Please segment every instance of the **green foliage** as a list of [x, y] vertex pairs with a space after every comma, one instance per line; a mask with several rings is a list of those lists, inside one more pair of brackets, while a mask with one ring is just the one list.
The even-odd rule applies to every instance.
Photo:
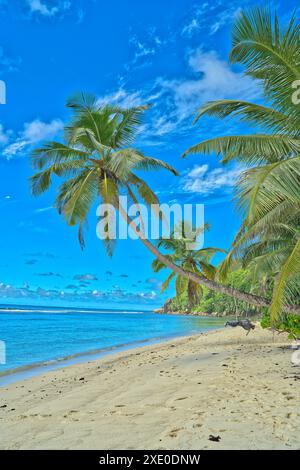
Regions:
[[[138, 199], [149, 205], [158, 203], [158, 198], [147, 184], [136, 175], [135, 171], [142, 171], [165, 169], [177, 175], [176, 170], [163, 161], [145, 155], [137, 149], [131, 147], [141, 124], [144, 113], [149, 106], [140, 106], [127, 109], [109, 105], [99, 106], [96, 96], [80, 94], [67, 101], [67, 107], [73, 111], [69, 124], [64, 128], [64, 143], [52, 142], [45, 143], [42, 147], [35, 149], [32, 155], [32, 164], [34, 169], [39, 170], [30, 178], [32, 194], [38, 196], [48, 190], [52, 183], [53, 176], [63, 178], [63, 183], [59, 186], [55, 206], [68, 225], [78, 225], [78, 236], [81, 247], [84, 247], [83, 227], [87, 225], [87, 218], [91, 208], [97, 199], [113, 205], [118, 209], [118, 196], [126, 193], [132, 203], [138, 203]], [[115, 241], [107, 237], [104, 241], [107, 252], [111, 256]]]
[[271, 320], [270, 313], [266, 310], [261, 321], [261, 326], [264, 328], [268, 328], [272, 327], [279, 331], [284, 331], [289, 333], [289, 339], [300, 339], [300, 317], [295, 315], [289, 314], [284, 316], [278, 321], [273, 324]]
[[[191, 307], [188, 301], [188, 296], [186, 292], [177, 294], [172, 300], [169, 307], [173, 311], [191, 312], [196, 313], [214, 314], [218, 316], [232, 315], [243, 316], [251, 316], [259, 314], [259, 311], [254, 307], [245, 302], [236, 299], [227, 295], [202, 287], [202, 296], [198, 303]], [[249, 287], [251, 282], [251, 276], [248, 270], [240, 269], [230, 273], [225, 284], [245, 292], [249, 291]]]
[[[291, 339], [296, 339], [300, 338], [300, 316], [289, 314], [282, 315], [274, 324], [271, 319], [270, 312], [267, 308], [257, 309], [251, 305], [215, 291], [210, 290], [203, 286], [203, 293], [199, 303], [191, 309], [188, 303], [188, 298], [186, 294], [176, 295], [172, 300], [169, 306], [171, 311], [211, 314], [218, 316], [256, 316], [261, 319], [261, 326], [264, 328], [273, 328], [279, 332], [288, 332]], [[257, 293], [263, 293], [268, 298], [272, 297], [273, 283], [265, 282], [261, 278], [259, 283], [255, 283], [251, 270], [241, 268], [229, 273], [226, 284], [244, 291], [248, 291], [251, 285], [251, 291]], [[298, 296], [297, 300], [298, 304], [300, 299]]]
[[[158, 248], [163, 248], [167, 252], [165, 255], [167, 259], [186, 271], [191, 272], [210, 279], [214, 279], [216, 270], [211, 261], [214, 255], [221, 252], [225, 254], [225, 251], [214, 247], [203, 248], [196, 250], [194, 246], [199, 235], [209, 228], [207, 225], [201, 226], [196, 229], [191, 227], [189, 223], [185, 221], [181, 221], [173, 228], [169, 239], [160, 239], [158, 243]], [[203, 286], [179, 274], [172, 272], [163, 283], [161, 291], [163, 292], [168, 288], [171, 281], [175, 278], [176, 298], [174, 301], [174, 310], [180, 309], [183, 310], [194, 308], [199, 302], [203, 294]], [[167, 267], [160, 259], [156, 258], [152, 264], [152, 268], [156, 273]]]
[[215, 137], [192, 146], [183, 154], [213, 154], [221, 157], [223, 163], [233, 160], [240, 162], [247, 169], [242, 172], [236, 188], [236, 200], [244, 218], [242, 226], [236, 236], [228, 255], [222, 263], [219, 270], [219, 278], [222, 282], [227, 279], [230, 272], [236, 269], [235, 262], [239, 262], [252, 271], [254, 283], [259, 283], [262, 278], [268, 278], [269, 284], [273, 283], [270, 313], [274, 324], [278, 322], [285, 305], [299, 303], [300, 249], [300, 118], [299, 107], [292, 102], [292, 85], [300, 76], [300, 25], [294, 15], [287, 25], [280, 25], [278, 16], [268, 8], [259, 7], [242, 11], [235, 21], [232, 36], [231, 62], [243, 65], [246, 75], [259, 80], [264, 94], [264, 105], [236, 100], [218, 100], [204, 104], [198, 112], [195, 123], [201, 123], [203, 116], [225, 119], [237, 119], [256, 127], [257, 131], [252, 134]]

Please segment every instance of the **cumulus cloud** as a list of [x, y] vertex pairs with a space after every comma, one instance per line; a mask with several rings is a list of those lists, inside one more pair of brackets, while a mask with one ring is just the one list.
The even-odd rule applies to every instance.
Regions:
[[37, 119], [29, 123], [24, 124], [23, 138], [30, 143], [35, 143], [52, 137], [58, 133], [63, 127], [63, 122], [59, 119], [54, 119], [48, 123], [43, 122]]
[[202, 103], [213, 100], [229, 98], [250, 99], [258, 95], [259, 90], [257, 84], [250, 78], [241, 73], [233, 71], [227, 62], [220, 59], [214, 50], [206, 52], [201, 49], [197, 49], [190, 53], [188, 59], [188, 64], [192, 72], [196, 73], [196, 78], [187, 79], [160, 80], [160, 85], [165, 92], [171, 94], [175, 108], [175, 119], [179, 122], [192, 115]]
[[239, 168], [227, 169], [226, 167], [216, 168], [210, 171], [208, 164], [198, 166], [195, 166], [182, 177], [182, 182], [183, 190], [187, 192], [200, 194], [203, 195], [210, 195], [218, 191], [229, 192], [236, 183], [243, 169]]
[[[32, 288], [26, 283], [21, 287], [16, 286], [0, 282], [0, 298], [11, 299], [24, 299], [31, 300], [36, 299], [39, 301], [47, 300], [73, 302], [90, 302], [101, 301], [112, 304], [118, 302], [134, 303], [139, 302], [146, 304], [151, 304], [153, 301], [158, 300], [158, 296], [154, 291], [148, 292], [132, 292], [116, 287], [109, 291], [104, 292], [96, 289], [83, 291], [76, 289], [76, 286], [70, 285], [66, 287], [67, 292], [62, 289], [47, 289], [43, 287], [39, 287], [35, 289]], [[75, 291], [70, 292], [71, 288]]]
[[48, 123], [44, 122], [39, 119], [36, 119], [28, 123], [25, 123], [22, 130], [14, 141], [9, 143], [4, 149], [2, 153], [5, 157], [9, 159], [22, 153], [26, 149], [44, 140], [52, 139], [62, 130], [64, 125], [62, 120], [58, 119], [54, 119]]
[[222, 60], [214, 50], [205, 51], [201, 48], [189, 51], [187, 58], [187, 64], [190, 77], [175, 78], [169, 79], [159, 77], [145, 86], [143, 91], [129, 91], [122, 87], [118, 90], [99, 99], [99, 103], [103, 104], [108, 102], [117, 104], [124, 107], [136, 106], [147, 103], [153, 104], [147, 115], [147, 120], [140, 133], [140, 138], [143, 145], [159, 145], [167, 135], [174, 134], [180, 135], [190, 131], [191, 118], [199, 106], [208, 101], [219, 99], [233, 99], [250, 100], [260, 96], [260, 89], [257, 82], [232, 68], [226, 60]]
[[94, 275], [89, 273], [85, 273], [87, 274], [78, 274], [73, 277], [74, 280], [85, 281], [96, 281], [98, 280], [97, 276]]
[[52, 17], [58, 14], [69, 10], [71, 6], [71, 2], [66, 0], [61, 0], [54, 2], [43, 0], [27, 0], [27, 4], [29, 8], [31, 13], [40, 15], [46, 17]]

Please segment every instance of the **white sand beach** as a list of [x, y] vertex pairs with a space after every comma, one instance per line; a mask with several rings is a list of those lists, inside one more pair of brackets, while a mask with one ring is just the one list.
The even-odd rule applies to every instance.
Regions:
[[[18, 382], [1, 389], [0, 414], [0, 445], [2, 449], [251, 449], [300, 449], [300, 367], [291, 364], [291, 351], [285, 347], [291, 343], [285, 334], [277, 335], [258, 327], [247, 336], [241, 328], [220, 330], [201, 335], [181, 338], [116, 354], [91, 362], [71, 366]], [[209, 435], [220, 436], [219, 442], [209, 441]]]

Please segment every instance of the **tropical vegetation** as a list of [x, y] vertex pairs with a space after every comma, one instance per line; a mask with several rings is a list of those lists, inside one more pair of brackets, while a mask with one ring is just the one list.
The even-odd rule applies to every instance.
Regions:
[[[209, 279], [214, 280], [216, 273], [216, 268], [211, 262], [212, 258], [218, 253], [224, 253], [226, 251], [215, 247], [197, 248], [197, 239], [209, 228], [207, 224], [196, 228], [191, 227], [190, 223], [181, 221], [173, 229], [169, 238], [162, 238], [157, 245], [158, 249], [167, 251], [165, 257], [174, 264], [181, 267], [185, 271], [196, 273], [199, 276], [203, 276]], [[186, 302], [185, 309], [194, 309], [199, 302], [203, 294], [204, 287], [190, 279], [182, 275], [172, 271], [165, 280], [162, 285], [161, 293], [169, 287], [171, 281], [175, 279], [176, 298], [186, 294]], [[156, 258], [152, 264], [153, 272], [159, 272], [167, 267], [160, 258]]]
[[[42, 147], [35, 149], [32, 155], [32, 165], [37, 172], [30, 179], [32, 194], [38, 196], [48, 190], [53, 181], [53, 177], [63, 178], [63, 183], [59, 186], [55, 206], [68, 225], [73, 226], [77, 225], [79, 242], [84, 248], [84, 238], [83, 231], [87, 223], [88, 214], [94, 202], [98, 200], [115, 207], [131, 228], [153, 255], [178, 274], [196, 283], [262, 307], [269, 305], [269, 301], [265, 298], [235, 289], [192, 271], [187, 271], [173, 262], [148, 240], [143, 230], [143, 222], [141, 216], [138, 224], [130, 217], [120, 203], [119, 195], [127, 195], [130, 201], [137, 204], [141, 201], [149, 205], [159, 203], [158, 198], [145, 181], [135, 173], [140, 170], [144, 171], [165, 169], [177, 175], [176, 169], [159, 159], [146, 156], [139, 150], [132, 146], [140, 125], [143, 114], [148, 107], [142, 106], [126, 109], [108, 105], [100, 105], [95, 97], [81, 94], [68, 100], [67, 107], [73, 112], [69, 125], [65, 126], [63, 143], [54, 141], [45, 143]], [[104, 240], [108, 254], [112, 255], [115, 242], [107, 229], [107, 236]], [[295, 306], [286, 306], [287, 310], [294, 312]]]
[[[64, 127], [64, 142], [48, 142], [33, 152], [32, 163], [36, 172], [31, 178], [32, 193], [37, 197], [50, 187], [55, 177], [63, 178], [54, 204], [69, 226], [77, 225], [80, 244], [84, 246], [83, 230], [87, 223], [88, 214], [96, 200], [112, 204], [155, 257], [153, 267], [158, 272], [165, 266], [172, 271], [163, 285], [166, 289], [172, 279], [176, 277], [177, 299], [185, 295], [190, 307], [209, 302], [209, 295], [216, 301], [230, 297], [236, 308], [252, 305], [261, 310], [270, 308], [271, 322], [279, 322], [284, 313], [300, 315], [299, 296], [300, 256], [300, 121], [298, 108], [291, 102], [292, 84], [300, 75], [299, 44], [300, 26], [293, 17], [286, 28], [280, 28], [278, 17], [263, 8], [240, 13], [234, 27], [231, 61], [244, 65], [246, 74], [260, 81], [265, 99], [264, 105], [235, 100], [221, 100], [207, 103], [199, 110], [196, 120], [198, 124], [203, 116], [239, 119], [243, 122], [257, 126], [257, 133], [213, 138], [195, 145], [186, 151], [184, 156], [193, 153], [221, 155], [223, 164], [234, 159], [246, 166], [237, 184], [237, 200], [244, 220], [228, 254], [217, 270], [212, 263], [212, 256], [222, 250], [215, 248], [205, 248], [192, 253], [186, 246], [186, 240], [175, 240], [174, 236], [155, 245], [145, 237], [142, 217], [139, 224], [130, 218], [120, 203], [119, 196], [126, 195], [134, 203], [158, 204], [158, 198], [146, 182], [138, 175], [138, 171], [159, 170], [164, 169], [177, 175], [176, 170], [166, 162], [146, 155], [133, 145], [148, 105], [125, 109], [115, 106], [100, 104], [94, 96], [80, 95], [70, 99], [66, 104], [72, 113], [70, 123]], [[104, 242], [108, 253], [112, 255], [115, 241], [108, 235]], [[238, 282], [239, 272], [246, 272], [247, 283]]]
[[270, 310], [272, 321], [278, 321], [286, 305], [299, 301], [300, 271], [300, 110], [292, 101], [293, 83], [300, 78], [300, 24], [293, 15], [287, 26], [280, 26], [277, 14], [272, 15], [269, 9], [255, 8], [248, 11], [243, 11], [236, 20], [233, 29], [233, 45], [230, 57], [231, 62], [242, 64], [247, 75], [259, 81], [264, 95], [264, 104], [233, 100], [219, 100], [204, 104], [197, 113], [196, 124], [205, 116], [239, 119], [240, 121], [256, 127], [256, 132], [252, 134], [216, 137], [192, 146], [185, 152], [184, 156], [193, 153], [220, 155], [224, 164], [234, 160], [245, 166], [246, 170], [242, 171], [236, 189], [236, 199], [243, 216], [243, 223], [233, 242], [229, 253], [219, 268], [219, 278], [223, 283], [228, 277], [229, 272], [234, 270], [238, 262], [250, 269], [252, 276], [252, 284], [263, 281], [273, 285], [272, 298]]
[[[70, 122], [64, 129], [65, 142], [49, 142], [34, 150], [32, 157], [32, 164], [37, 171], [31, 178], [31, 188], [34, 196], [38, 196], [47, 190], [52, 182], [52, 178], [56, 176], [64, 178], [64, 182], [60, 185], [55, 202], [55, 206], [68, 225], [72, 226], [77, 225], [79, 242], [84, 247], [83, 229], [87, 224], [87, 218], [93, 203], [97, 200], [111, 204], [119, 211], [119, 195], [126, 195], [133, 204], [141, 201], [149, 205], [158, 203], [158, 198], [145, 181], [135, 173], [139, 170], [154, 170], [165, 169], [177, 175], [176, 169], [161, 160], [146, 156], [139, 150], [131, 146], [141, 123], [142, 115], [149, 106], [142, 106], [125, 109], [110, 105], [100, 106], [95, 96], [81, 94], [68, 100], [67, 105], [73, 112]], [[108, 254], [112, 255], [115, 241], [107, 231], [107, 236], [104, 241]]]

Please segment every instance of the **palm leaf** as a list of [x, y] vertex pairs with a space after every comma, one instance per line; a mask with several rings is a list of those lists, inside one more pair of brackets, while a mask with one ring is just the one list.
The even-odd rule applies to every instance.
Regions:
[[184, 152], [183, 157], [185, 157], [189, 154], [203, 153], [204, 155], [214, 153], [218, 156], [222, 156], [222, 162], [225, 163], [230, 160], [235, 159], [249, 165], [275, 162], [284, 157], [288, 157], [292, 154], [300, 153], [300, 138], [293, 138], [288, 135], [254, 134], [255, 135], [232, 136], [226, 136], [217, 138], [209, 139], [193, 146]]
[[196, 123], [205, 115], [212, 117], [222, 118], [223, 119], [229, 117], [234, 119], [239, 118], [240, 121], [260, 126], [262, 122], [264, 127], [265, 128], [275, 133], [280, 132], [284, 133], [293, 131], [294, 136], [299, 136], [300, 131], [299, 126], [295, 124], [294, 120], [290, 119], [287, 115], [272, 108], [261, 105], [238, 100], [216, 100], [202, 105], [197, 114], [194, 123]]
[[69, 181], [61, 186], [59, 194], [56, 201], [56, 206], [58, 209], [64, 216], [69, 225], [74, 225], [81, 222], [86, 219], [89, 211], [99, 189], [99, 178], [95, 170], [95, 169], [88, 170], [84, 171], [77, 177]]
[[293, 249], [283, 265], [276, 281], [275, 286], [273, 293], [272, 303], [270, 309], [271, 317], [273, 321], [277, 320], [282, 310], [283, 305], [285, 300], [285, 292], [287, 283], [290, 278], [295, 276], [300, 273], [300, 237], [299, 237]]

